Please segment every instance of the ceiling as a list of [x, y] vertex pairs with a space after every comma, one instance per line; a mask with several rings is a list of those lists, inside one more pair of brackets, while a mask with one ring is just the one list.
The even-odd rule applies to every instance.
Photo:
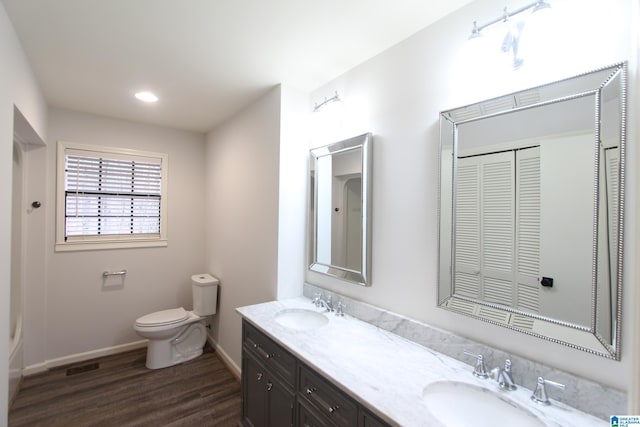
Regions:
[[[15, 28], [49, 105], [106, 116], [206, 133], [280, 83], [309, 92], [466, 4], [472, 0], [429, 1], [425, 0], [56, 0], [1, 0]], [[143, 104], [132, 96], [139, 90], [151, 90], [161, 99], [153, 104]]]

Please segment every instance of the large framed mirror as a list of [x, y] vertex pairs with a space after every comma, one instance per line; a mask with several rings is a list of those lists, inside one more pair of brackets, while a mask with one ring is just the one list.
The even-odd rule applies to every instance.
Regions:
[[371, 257], [371, 175], [372, 163], [371, 134], [368, 133], [311, 150], [310, 155], [310, 201], [309, 205], [310, 221], [310, 270], [366, 286], [370, 285]]
[[438, 303], [440, 307], [609, 358], [619, 360], [622, 295], [622, 267], [626, 106], [626, 63], [621, 63], [560, 81], [447, 111], [441, 112]]

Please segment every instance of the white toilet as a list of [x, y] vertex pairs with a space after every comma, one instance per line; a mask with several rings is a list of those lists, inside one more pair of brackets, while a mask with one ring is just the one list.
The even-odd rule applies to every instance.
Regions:
[[155, 312], [138, 318], [134, 325], [134, 330], [141, 336], [148, 339], [146, 367], [150, 369], [157, 369], [175, 365], [195, 358], [201, 355], [207, 337], [204, 318], [216, 313], [217, 297], [219, 280], [208, 274], [198, 274], [192, 276], [193, 311], [186, 311], [183, 307]]

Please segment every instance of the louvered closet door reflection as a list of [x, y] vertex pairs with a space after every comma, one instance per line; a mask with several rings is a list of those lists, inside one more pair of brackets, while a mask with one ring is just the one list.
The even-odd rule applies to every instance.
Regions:
[[480, 164], [477, 157], [471, 157], [458, 159], [456, 180], [455, 207], [455, 271], [454, 294], [474, 298], [480, 298], [480, 212]]
[[[620, 151], [618, 147], [612, 147], [605, 150], [605, 160], [606, 164], [605, 169], [607, 194], [608, 220], [609, 227], [608, 231], [608, 235], [611, 277], [610, 276], [611, 283], [616, 283], [617, 266], [618, 262], [617, 256], [618, 238], [618, 214], [619, 174]], [[615, 285], [612, 288], [612, 300], [615, 301], [617, 297], [615, 294]]]
[[472, 156], [458, 159], [456, 190], [455, 294], [477, 298], [484, 301], [516, 308], [535, 313], [539, 312], [540, 218], [540, 170], [539, 147], [521, 150]]
[[516, 152], [516, 252], [516, 282], [515, 307], [528, 312], [539, 313], [539, 295], [540, 287], [539, 283], [540, 269], [540, 147], [533, 147]]
[[481, 225], [482, 233], [481, 256], [481, 281], [484, 301], [511, 306], [514, 302], [513, 284], [514, 280], [514, 199], [515, 187], [514, 152], [505, 152], [479, 156], [482, 170], [481, 183]]
[[513, 152], [506, 152], [467, 157], [458, 159], [456, 189], [455, 294], [476, 298], [491, 302], [512, 306], [513, 260], [514, 237], [513, 233], [514, 211], [514, 175]]

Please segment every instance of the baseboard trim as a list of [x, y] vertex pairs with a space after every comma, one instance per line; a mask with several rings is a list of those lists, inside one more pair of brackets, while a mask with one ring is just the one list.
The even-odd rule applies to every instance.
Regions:
[[[141, 340], [130, 343], [99, 349], [87, 352], [70, 355], [45, 361], [46, 362], [30, 365], [25, 367], [22, 372], [24, 377], [41, 373], [54, 368], [97, 358], [121, 353], [146, 347], [148, 340]], [[218, 354], [223, 363], [227, 366], [233, 375], [240, 381], [241, 375], [241, 369], [215, 340], [207, 333], [207, 340], [212, 347]]]
[[225, 364], [235, 378], [239, 381], [241, 380], [241, 370], [238, 366], [229, 356], [224, 350], [213, 338], [210, 334], [207, 334], [207, 340], [209, 343], [215, 350], [224, 364]]
[[146, 347], [147, 343], [147, 340], [142, 340], [129, 343], [95, 350], [87, 352], [70, 355], [45, 361], [42, 363], [30, 365], [23, 369], [23, 376], [28, 376], [48, 371], [50, 369], [75, 363], [102, 357], [121, 353]]

